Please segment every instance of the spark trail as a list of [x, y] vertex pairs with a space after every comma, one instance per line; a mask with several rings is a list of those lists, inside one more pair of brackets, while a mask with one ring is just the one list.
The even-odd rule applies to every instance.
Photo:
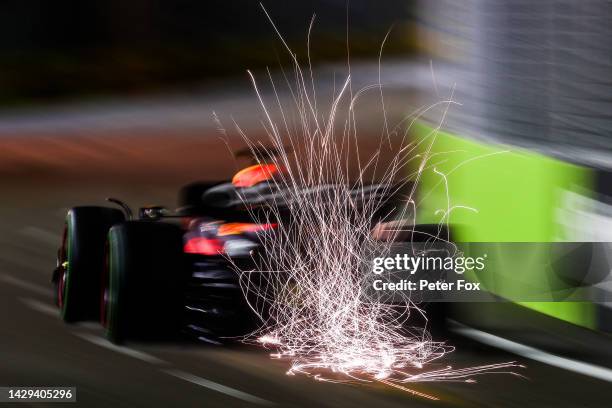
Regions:
[[[441, 359], [455, 349], [442, 341], [435, 341], [425, 328], [411, 325], [411, 317], [416, 314], [425, 317], [425, 312], [406, 294], [400, 303], [390, 301], [384, 293], [366, 294], [365, 289], [373, 256], [386, 256], [400, 228], [389, 228], [385, 239], [380, 241], [372, 229], [399, 218], [403, 224], [414, 225], [416, 218], [415, 192], [422, 173], [435, 167], [438, 156], [431, 151], [449, 106], [455, 104], [451, 93], [449, 98], [409, 115], [394, 127], [388, 126], [386, 114], [378, 148], [364, 159], [359, 149], [360, 137], [356, 123], [355, 108], [361, 96], [370, 91], [380, 92], [384, 115], [381, 81], [352, 92], [350, 73], [339, 88], [325, 112], [321, 112], [322, 103], [316, 103], [315, 85], [309, 60], [309, 73], [304, 73], [295, 53], [291, 50], [264, 9], [293, 62], [294, 79], [285, 83], [295, 103], [290, 108], [282, 103], [273, 76], [267, 73], [274, 96], [271, 103], [266, 102], [254, 75], [248, 71], [264, 118], [262, 124], [268, 139], [264, 142], [251, 140], [238, 124], [233, 123], [258, 162], [275, 164], [284, 170], [270, 182], [270, 193], [256, 216], [262, 222], [276, 222], [279, 228], [261, 233], [265, 256], [256, 258], [257, 268], [250, 270], [239, 270], [241, 287], [251, 307], [260, 318], [260, 327], [244, 339], [274, 349], [272, 357], [289, 360], [288, 375], [305, 374], [321, 381], [382, 383], [431, 399], [438, 398], [406, 388], [405, 384], [417, 382], [447, 381], [474, 382], [474, 376], [486, 373], [512, 373], [513, 362], [457, 369], [441, 363]], [[438, 107], [443, 107], [439, 126], [423, 139], [408, 142], [408, 128], [423, 112]], [[381, 150], [392, 138], [399, 140], [400, 146], [384, 164], [381, 159]], [[462, 206], [451, 206], [450, 200], [447, 208], [442, 210], [441, 222], [447, 222], [451, 210]], [[388, 199], [402, 196], [401, 204], [389, 210]], [[367, 182], [366, 174], [376, 174], [376, 184]], [[278, 153], [271, 158], [263, 153], [271, 147]], [[297, 121], [297, 127], [290, 119], [289, 109]], [[409, 162], [415, 170], [411, 174], [406, 170]], [[439, 234], [431, 240], [448, 240]]]

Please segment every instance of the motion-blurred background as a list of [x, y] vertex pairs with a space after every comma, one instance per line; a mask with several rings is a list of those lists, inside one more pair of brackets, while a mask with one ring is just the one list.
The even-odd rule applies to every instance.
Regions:
[[[2, 173], [28, 178], [54, 175], [71, 178], [78, 176], [97, 177], [102, 173], [125, 177], [135, 172], [167, 177], [180, 165], [181, 181], [190, 177], [218, 179], [229, 175], [217, 165], [201, 166], [202, 146], [218, 151], [227, 160], [227, 148], [209, 135], [217, 126], [211, 119], [214, 110], [227, 127], [230, 115], [251, 132], [259, 131], [257, 104], [245, 70], [252, 69], [263, 83], [270, 68], [282, 93], [288, 92], [281, 69], [293, 80], [290, 58], [258, 1], [148, 1], [71, 2], [53, 3], [32, 1], [4, 3], [0, 16], [0, 77], [2, 120], [0, 131], [8, 148], [3, 154]], [[384, 6], [366, 1], [353, 1], [348, 9], [345, 1], [323, 1], [307, 2], [270, 1], [265, 4], [274, 23], [304, 64], [307, 60], [307, 40], [311, 18], [318, 12], [310, 37], [312, 62], [322, 70], [316, 77], [318, 87], [326, 91], [319, 98], [331, 98], [334, 81], [345, 81], [347, 60], [375, 62], [387, 30], [394, 27], [386, 43], [385, 55], [404, 58], [413, 56], [416, 48], [414, 3], [402, 1], [385, 2]], [[193, 153], [190, 158], [172, 164], [154, 152], [167, 156], [170, 150], [179, 155]], [[375, 80], [376, 68], [368, 64], [362, 83]], [[186, 176], [185, 167], [198, 167]], [[134, 154], [145, 149], [150, 154]], [[87, 166], [80, 166], [82, 160], [87, 160]], [[269, 84], [263, 91], [270, 94]], [[195, 143], [200, 149], [189, 149]]]
[[[206, 400], [211, 406], [241, 406], [243, 401], [172, 378], [90, 340], [101, 333], [90, 327], [65, 327], [54, 314], [47, 291], [66, 208], [77, 205], [102, 203], [105, 197], [116, 196], [134, 205], [159, 204], [174, 206], [179, 185], [195, 180], [219, 180], [229, 178], [237, 168], [230, 150], [243, 147], [233, 121], [254, 138], [263, 136], [262, 114], [246, 70], [253, 70], [265, 100], [275, 103], [267, 72], [278, 87], [281, 104], [291, 112], [293, 71], [289, 56], [258, 1], [242, 0], [6, 1], [0, 5], [0, 186], [4, 195], [0, 208], [0, 357], [6, 362], [0, 370], [0, 385], [77, 385], [84, 406], [192, 406]], [[440, 222], [436, 211], [451, 203], [478, 208], [478, 213], [456, 211], [449, 221], [458, 240], [486, 242], [612, 241], [612, 129], [612, 4], [604, 0], [483, 1], [343, 0], [263, 1], [271, 18], [304, 67], [308, 60], [307, 39], [312, 16], [317, 14], [309, 40], [315, 90], [324, 108], [350, 72], [354, 87], [383, 83], [388, 123], [395, 125], [415, 110], [452, 96], [457, 102], [444, 117], [444, 105], [421, 116], [409, 131], [410, 141], [432, 140], [432, 129], [442, 125], [432, 149], [438, 170], [447, 173], [450, 190], [442, 190], [439, 175], [428, 171], [421, 179], [419, 222]], [[496, 304], [448, 305], [446, 315], [467, 326], [450, 325], [448, 335], [458, 349], [451, 361], [461, 366], [517, 359], [529, 367], [524, 373], [530, 381], [500, 376], [483, 377], [478, 385], [438, 384], [417, 387], [455, 406], [606, 406], [612, 370], [610, 274], [593, 273], [584, 268], [562, 276], [535, 268], [549, 255], [536, 248], [530, 257], [509, 257], [496, 273], [552, 293], [580, 287], [592, 294], [590, 301], [570, 302], [556, 296], [545, 302], [521, 302], [519, 285], [507, 277], [492, 291], [508, 301]], [[138, 346], [140, 350], [202, 377], [278, 403], [299, 406], [419, 406], [426, 403], [404, 393], [320, 384], [285, 377], [282, 364], [269, 362], [266, 354], [250, 350]], [[356, 109], [360, 147], [364, 156], [376, 148], [385, 129], [379, 92], [366, 93]], [[402, 123], [385, 154], [392, 155], [410, 121]], [[610, 248], [598, 257], [610, 258]]]
[[[52, 102], [69, 99], [150, 93], [154, 91], [196, 86], [233, 75], [241, 75], [247, 67], [251, 69], [278, 65], [289, 60], [258, 2], [245, 0], [200, 2], [196, 1], [137, 0], [128, 2], [120, 1], [90, 2], [69, 1], [56, 4], [43, 1], [9, 1], [4, 3], [0, 20], [2, 59], [2, 101], [7, 105]], [[370, 57], [376, 54], [386, 31], [395, 23], [397, 29], [388, 44], [387, 51], [404, 54], [412, 52], [416, 41], [409, 31], [414, 25], [411, 17], [415, 7], [411, 2], [392, 0], [381, 6], [368, 1], [356, 0], [351, 2], [348, 14], [345, 1], [320, 0], [292, 3], [277, 1], [264, 2], [280, 31], [298, 52], [304, 54], [309, 23], [312, 15], [319, 12], [312, 36], [312, 57], [318, 64], [344, 58], [346, 51], [346, 19], [350, 20], [350, 51], [356, 57]]]

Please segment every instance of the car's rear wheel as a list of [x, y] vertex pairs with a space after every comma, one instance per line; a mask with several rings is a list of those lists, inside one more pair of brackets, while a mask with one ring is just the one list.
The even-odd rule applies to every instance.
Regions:
[[129, 221], [111, 228], [108, 237], [108, 283], [104, 306], [103, 323], [106, 327], [107, 338], [114, 343], [121, 343], [127, 340], [162, 340], [174, 338], [179, 332], [182, 322], [184, 294], [187, 277], [183, 259], [182, 231], [176, 226], [170, 224], [147, 221]]
[[58, 259], [58, 273], [55, 278], [57, 303], [60, 309], [62, 317], [66, 322], [73, 322], [87, 320], [97, 320], [99, 316], [99, 299], [101, 280], [104, 262], [104, 246], [107, 234], [112, 225], [122, 222], [124, 218], [123, 213], [117, 209], [102, 207], [89, 206], [72, 208], [67, 214], [63, 236], [63, 240]]

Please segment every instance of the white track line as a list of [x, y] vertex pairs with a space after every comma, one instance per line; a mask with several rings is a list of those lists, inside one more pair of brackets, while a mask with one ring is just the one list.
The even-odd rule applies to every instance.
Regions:
[[610, 382], [612, 382], [612, 370], [608, 368], [554, 355], [541, 350], [512, 341], [475, 329], [460, 324], [455, 322], [459, 326], [452, 331], [464, 336], [488, 345], [546, 364], [591, 377]]
[[98, 336], [86, 333], [79, 333], [73, 332], [73, 334], [85, 340], [94, 344], [105, 348], [112, 351], [132, 357], [151, 364], [158, 365], [164, 365], [168, 364], [167, 362], [149, 354], [136, 350], [122, 346], [118, 346], [103, 338]]
[[[172, 376], [189, 382], [230, 396], [250, 403], [262, 405], [276, 405], [269, 401], [215, 382], [202, 378], [181, 370], [171, 369], [161, 371]], [[115, 345], [105, 339], [98, 336], [86, 333], [79, 333], [73, 332], [74, 335], [94, 344], [115, 352], [129, 356], [154, 365], [167, 365], [167, 362], [149, 354], [129, 348]], [[51, 316], [57, 317], [59, 313], [55, 307], [33, 299], [25, 298], [19, 300], [32, 309]], [[35, 292], [41, 291], [48, 295], [48, 290], [18, 279], [11, 276], [2, 274], [0, 279], [4, 281]]]
[[235, 389], [211, 381], [180, 370], [170, 369], [162, 371], [170, 375], [200, 386], [210, 389], [250, 403], [262, 405], [275, 405], [274, 403], [269, 401]]
[[2, 281], [32, 292], [46, 297], [52, 297], [52, 293], [51, 289], [46, 287], [25, 281], [10, 275], [4, 274], [0, 274], [0, 281]]
[[21, 234], [31, 238], [33, 238], [41, 242], [55, 247], [59, 247], [60, 243], [60, 236], [57, 234], [41, 228], [33, 226], [28, 226], [23, 228], [19, 231]]
[[41, 313], [55, 317], [59, 317], [59, 309], [52, 305], [28, 298], [20, 298], [19, 300], [25, 304], [30, 308], [37, 311], [41, 312]]

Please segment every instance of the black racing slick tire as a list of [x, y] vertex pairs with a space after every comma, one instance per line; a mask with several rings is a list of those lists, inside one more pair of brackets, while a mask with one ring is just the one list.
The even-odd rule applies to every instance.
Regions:
[[176, 337], [180, 331], [182, 320], [185, 288], [187, 277], [183, 257], [182, 231], [179, 227], [171, 224], [149, 221], [129, 221], [111, 228], [108, 238], [108, 299], [106, 307], [106, 335], [111, 342], [119, 344], [129, 340], [142, 340], [149, 341], [168, 340]]
[[67, 322], [73, 322], [99, 319], [100, 307], [101, 282], [105, 259], [105, 245], [107, 233], [113, 225], [123, 222], [124, 216], [120, 210], [104, 207], [90, 206], [74, 207], [68, 211], [65, 224], [64, 239], [62, 250], [65, 251], [65, 264], [61, 268], [62, 274], [58, 278], [57, 284], [58, 302], [63, 320]]

